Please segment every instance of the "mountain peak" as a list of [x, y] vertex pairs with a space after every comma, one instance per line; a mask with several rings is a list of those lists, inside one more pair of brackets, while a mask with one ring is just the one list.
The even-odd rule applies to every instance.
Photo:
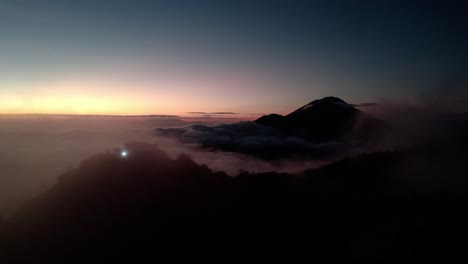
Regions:
[[345, 101], [337, 97], [332, 96], [328, 96], [326, 97], [321, 98], [323, 99], [318, 99], [314, 100], [305, 106], [309, 105], [320, 104], [347, 104]]
[[337, 97], [332, 96], [328, 96], [321, 99], [318, 99], [311, 102], [321, 102], [338, 103], [346, 103], [345, 101]]
[[330, 96], [315, 100], [305, 105], [291, 113], [286, 116], [293, 116], [298, 115], [305, 112], [316, 112], [326, 114], [324, 113], [334, 112], [338, 111], [353, 112], [357, 110], [351, 105], [347, 103], [343, 100], [339, 98]]
[[380, 121], [364, 113], [337, 97], [330, 96], [315, 100], [299, 108], [286, 116], [275, 115], [275, 114], [263, 116], [254, 122], [267, 126], [273, 127], [301, 137], [313, 140], [327, 140], [339, 138], [351, 134], [356, 136], [365, 135], [382, 127]]

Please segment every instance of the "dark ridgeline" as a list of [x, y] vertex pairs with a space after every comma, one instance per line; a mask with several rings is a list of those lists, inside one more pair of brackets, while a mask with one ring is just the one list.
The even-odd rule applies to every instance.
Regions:
[[[133, 260], [143, 258], [153, 261], [168, 257], [202, 258], [225, 260], [241, 256], [245, 259], [286, 257], [289, 261], [301, 257], [311, 261], [325, 259], [389, 261], [426, 257], [451, 257], [446, 253], [464, 250], [468, 228], [465, 212], [468, 198], [465, 194], [467, 185], [461, 160], [467, 159], [466, 152], [458, 149], [446, 154], [431, 153], [425, 149], [372, 153], [342, 160], [318, 169], [305, 171], [297, 175], [241, 172], [237, 177], [231, 177], [222, 172], [214, 172], [204, 165], [199, 165], [185, 155], [172, 159], [155, 145], [130, 143], [126, 145], [129, 155], [124, 159], [118, 152], [98, 155], [82, 162], [81, 166], [62, 175], [55, 186], [40, 196], [32, 200], [4, 225], [3, 249], [7, 263], [110, 263], [128, 258]], [[424, 188], [415, 176], [430, 177], [434, 188], [453, 180], [460, 190]], [[417, 166], [418, 162], [428, 166]]]
[[319, 141], [353, 139], [357, 139], [374, 140], [388, 129], [388, 124], [357, 109], [352, 105], [347, 103], [339, 98], [330, 96], [315, 100], [307, 104], [285, 116], [274, 114], [263, 116], [253, 122], [267, 126], [276, 128], [292, 135], [301, 137], [315, 142]]

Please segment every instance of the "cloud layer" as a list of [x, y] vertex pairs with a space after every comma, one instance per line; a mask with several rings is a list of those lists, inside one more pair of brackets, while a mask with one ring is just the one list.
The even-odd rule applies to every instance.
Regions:
[[265, 126], [252, 122], [237, 122], [239, 123], [216, 125], [218, 126], [199, 125], [195, 125], [179, 128], [160, 128], [156, 130], [157, 134], [167, 136], [174, 137], [184, 143], [202, 147], [209, 150], [219, 150], [247, 154], [269, 160], [280, 158], [284, 159], [293, 158], [309, 158], [324, 159], [329, 158], [339, 151], [343, 152], [352, 148], [356, 143], [333, 141], [318, 143], [312, 143], [302, 138], [288, 135], [270, 127]]

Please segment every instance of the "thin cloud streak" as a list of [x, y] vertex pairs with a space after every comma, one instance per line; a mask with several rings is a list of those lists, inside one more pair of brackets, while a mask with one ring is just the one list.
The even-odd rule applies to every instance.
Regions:
[[187, 114], [192, 114], [209, 115], [236, 115], [241, 113], [231, 112], [200, 112], [194, 111], [196, 112], [187, 112]]

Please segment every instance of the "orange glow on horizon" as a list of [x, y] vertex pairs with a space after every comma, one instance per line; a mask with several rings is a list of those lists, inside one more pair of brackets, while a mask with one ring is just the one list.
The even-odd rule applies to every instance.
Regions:
[[[89, 115], [176, 115], [191, 118], [187, 113], [193, 111], [197, 111], [209, 113], [218, 112], [227, 112], [244, 113], [233, 115], [224, 115], [223, 118], [250, 118], [248, 112], [264, 113], [277, 112], [273, 110], [274, 104], [260, 106], [256, 99], [258, 94], [252, 94], [246, 98], [247, 87], [255, 86], [217, 78], [211, 80], [207, 77], [204, 81], [188, 79], [175, 78], [148, 80], [143, 79], [109, 78], [109, 76], [103, 76], [82, 78], [75, 76], [51, 82], [41, 83], [34, 83], [26, 85], [3, 86], [0, 92], [0, 114], [66, 114]], [[258, 93], [263, 94], [260, 90]]]
[[162, 97], [139, 90], [125, 89], [122, 84], [118, 84], [107, 82], [84, 82], [82, 81], [73, 83], [69, 82], [62, 82], [50, 84], [29, 88], [27, 93], [16, 92], [0, 91], [0, 114], [68, 114], [91, 115], [136, 115], [159, 114], [173, 114], [181, 111], [171, 104], [170, 98], [166, 97]]

